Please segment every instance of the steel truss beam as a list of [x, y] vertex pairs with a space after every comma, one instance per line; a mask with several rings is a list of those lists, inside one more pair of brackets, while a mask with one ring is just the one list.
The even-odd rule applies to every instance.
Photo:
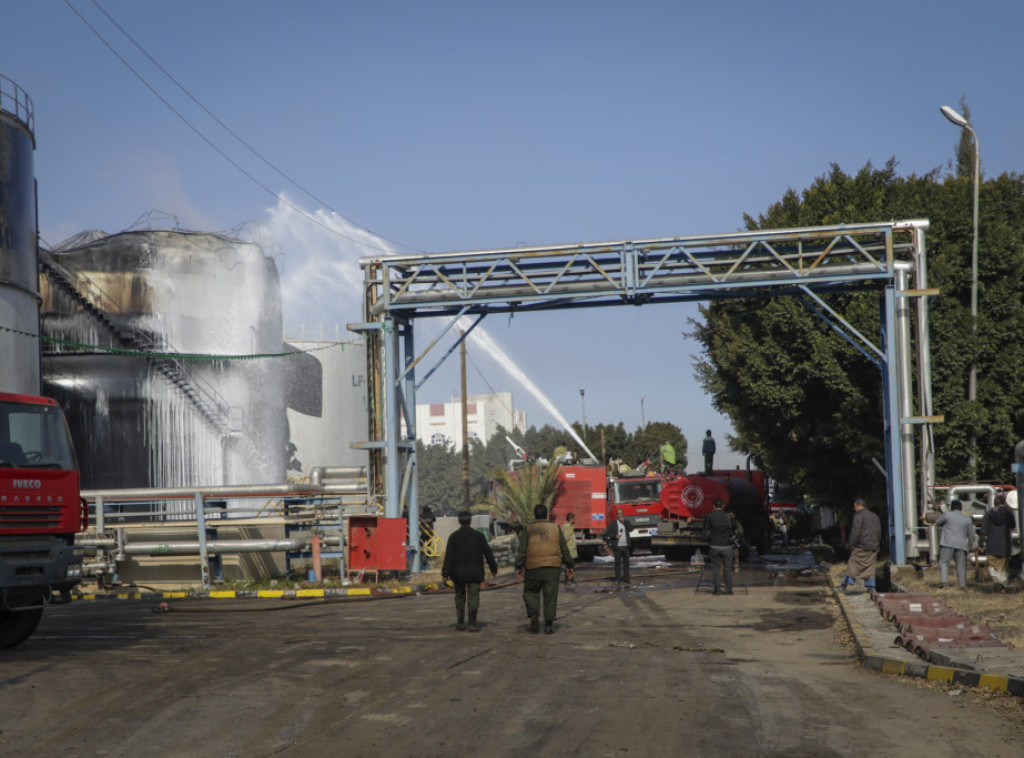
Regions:
[[[414, 323], [416, 318], [448, 317], [451, 327], [460, 316], [475, 315], [474, 326], [488, 314], [621, 305], [643, 305], [754, 296], [801, 295], [818, 314], [881, 368], [892, 554], [899, 563], [905, 561], [907, 536], [902, 513], [914, 491], [913, 451], [900, 453], [893, 447], [906, 442], [912, 410], [904, 384], [910, 377], [909, 333], [896, 304], [908, 270], [916, 270], [918, 287], [926, 286], [922, 274], [926, 220], [910, 221], [798, 228], [715, 235], [364, 258], [360, 262], [365, 274], [364, 321], [349, 328], [370, 333], [370, 393], [375, 402], [371, 412], [371, 482], [386, 487], [378, 494], [389, 517], [401, 512], [400, 493], [407, 498], [411, 536], [418, 533], [415, 474], [415, 367], [436, 342], [414, 358]], [[882, 347], [875, 347], [821, 300], [819, 293], [882, 288]], [[415, 535], [409, 544], [414, 572], [420, 567]], [[921, 396], [930, 396], [930, 371], [918, 378], [929, 387]], [[399, 473], [405, 469], [406, 482], [399, 484]]]

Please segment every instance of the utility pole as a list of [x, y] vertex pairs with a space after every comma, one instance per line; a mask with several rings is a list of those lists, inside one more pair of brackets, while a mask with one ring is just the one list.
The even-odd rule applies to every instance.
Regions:
[[461, 376], [461, 405], [462, 439], [463, 443], [462, 456], [463, 502], [464, 510], [468, 511], [470, 507], [469, 466], [468, 421], [467, 395], [466, 346], [465, 331], [461, 331], [462, 339], [460, 350]]
[[586, 433], [587, 429], [585, 411], [585, 389], [581, 388], [579, 392], [581, 398], [582, 414], [582, 435], [584, 443], [586, 443], [587, 434]]

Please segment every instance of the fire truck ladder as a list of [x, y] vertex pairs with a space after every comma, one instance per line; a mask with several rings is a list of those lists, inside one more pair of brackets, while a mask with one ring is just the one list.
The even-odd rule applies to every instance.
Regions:
[[[415, 485], [415, 393], [437, 365], [417, 384], [414, 370], [441, 337], [416, 356], [414, 345], [414, 319], [437, 316], [449, 319], [442, 336], [462, 320], [463, 332], [438, 362], [439, 366], [486, 315], [609, 306], [663, 304], [762, 295], [796, 295], [883, 372], [883, 399], [890, 529], [894, 559], [902, 563], [907, 546], [917, 548], [914, 425], [921, 425], [922, 493], [934, 482], [930, 427], [940, 419], [931, 415], [930, 351], [927, 327], [927, 290], [924, 237], [927, 219], [744, 232], [730, 234], [364, 258], [364, 322], [348, 327], [367, 334], [370, 389], [370, 485], [382, 499], [388, 516], [398, 516], [402, 497], [407, 498], [413, 533], [418, 512]], [[864, 290], [882, 290], [881, 345], [864, 336], [821, 298], [824, 293]], [[909, 301], [917, 304], [918, 401], [922, 415], [913, 416]]]

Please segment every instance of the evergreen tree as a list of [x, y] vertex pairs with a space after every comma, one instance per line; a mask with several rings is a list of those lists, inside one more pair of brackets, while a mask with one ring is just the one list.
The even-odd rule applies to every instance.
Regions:
[[[929, 285], [941, 289], [930, 305], [934, 411], [945, 415], [946, 423], [936, 427], [936, 473], [940, 482], [967, 476], [968, 441], [973, 431], [978, 441], [979, 478], [1008, 481], [1013, 443], [1024, 435], [1024, 412], [1017, 400], [1024, 386], [1018, 367], [1024, 358], [1024, 183], [1020, 174], [1004, 175], [981, 186], [978, 338], [972, 340], [970, 312], [973, 165], [958, 154], [957, 176], [939, 177], [938, 169], [923, 176], [899, 177], [894, 159], [879, 171], [869, 164], [852, 177], [835, 165], [800, 194], [790, 190], [757, 219], [745, 215], [747, 229], [783, 228], [908, 218], [930, 218], [927, 240]], [[694, 322], [692, 334], [703, 346], [696, 374], [717, 407], [734, 422], [733, 448], [753, 454], [775, 477], [792, 482], [818, 502], [846, 507], [856, 494], [884, 503], [884, 482], [872, 461], [884, 461], [880, 372], [795, 298], [763, 298], [717, 301], [701, 308], [703, 320]], [[824, 299], [865, 335], [879, 335], [879, 294], [868, 293], [826, 295]], [[979, 392], [973, 406], [966, 401], [966, 379], [972, 356], [978, 361]]]

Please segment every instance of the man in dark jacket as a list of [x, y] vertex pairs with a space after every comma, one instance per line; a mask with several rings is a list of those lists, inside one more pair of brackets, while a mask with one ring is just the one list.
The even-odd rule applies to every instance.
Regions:
[[710, 476], [713, 471], [713, 461], [716, 450], [716, 443], [713, 437], [710, 429], [708, 429], [702, 444], [702, 452], [704, 460], [705, 475]]
[[855, 584], [857, 579], [864, 579], [865, 587], [870, 591], [875, 590], [875, 566], [881, 541], [881, 523], [877, 515], [868, 509], [863, 500], [858, 498], [854, 502], [854, 515], [852, 519], [848, 541], [850, 556], [844, 578], [839, 589], [845, 593], [847, 586]]
[[705, 516], [702, 527], [702, 537], [709, 545], [709, 556], [712, 569], [714, 585], [713, 594], [720, 595], [720, 574], [724, 574], [725, 594], [733, 595], [733, 541], [736, 536], [736, 521], [732, 515], [724, 511], [722, 499], [715, 499], [712, 512]]
[[1016, 527], [1016, 521], [1013, 511], [1006, 506], [1004, 495], [999, 495], [994, 507], [986, 511], [981, 530], [981, 539], [985, 552], [988, 572], [998, 591], [1005, 591], [1009, 579], [1008, 566], [1009, 557], [1012, 553], [1012, 533]]
[[459, 511], [458, 518], [460, 528], [450, 535], [446, 547], [442, 571], [442, 577], [446, 583], [449, 579], [454, 583], [457, 617], [456, 630], [466, 630], [465, 613], [468, 604], [468, 631], [478, 633], [477, 619], [481, 583], [484, 579], [484, 561], [486, 561], [492, 576], [497, 575], [497, 564], [485, 537], [481, 533], [470, 526], [471, 514], [467, 511]]

